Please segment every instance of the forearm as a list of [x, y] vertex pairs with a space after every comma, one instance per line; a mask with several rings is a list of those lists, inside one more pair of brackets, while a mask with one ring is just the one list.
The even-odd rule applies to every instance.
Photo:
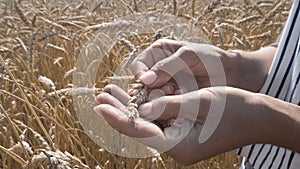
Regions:
[[227, 68], [226, 71], [229, 86], [235, 87], [255, 92], [258, 92], [261, 88], [264, 82], [269, 70], [275, 54], [277, 48], [269, 46], [256, 51], [248, 52], [250, 51], [241, 51], [237, 50], [228, 52], [228, 57], [230, 68]]
[[264, 136], [262, 136], [263, 142], [269, 143], [290, 149], [297, 152], [300, 152], [300, 107], [294, 104], [288, 103], [271, 97], [266, 95], [261, 94], [257, 94], [258, 101], [260, 105], [259, 113], [261, 116], [262, 121], [262, 125], [266, 125], [264, 127], [266, 132]]

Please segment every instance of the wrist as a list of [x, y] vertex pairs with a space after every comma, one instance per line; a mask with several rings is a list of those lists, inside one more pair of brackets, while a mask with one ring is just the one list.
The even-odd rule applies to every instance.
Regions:
[[231, 83], [229, 83], [229, 85], [247, 90], [254, 92], [258, 92], [261, 88], [263, 85], [268, 73], [274, 56], [276, 51], [276, 48], [272, 47], [267, 47], [265, 48], [261, 48], [260, 50], [256, 51], [242, 51], [236, 50], [228, 51], [228, 58], [230, 58], [230, 63], [228, 64], [232, 67], [231, 70], [232, 70], [229, 75], [230, 75]]
[[[265, 143], [268, 138], [265, 138], [266, 134], [269, 130], [269, 129], [264, 126], [269, 117], [268, 116], [267, 114], [262, 114], [264, 113], [266, 109], [262, 103], [260, 99], [258, 99], [259, 95], [263, 95], [262, 94], [250, 92], [245, 90], [237, 89], [231, 91], [231, 93], [227, 99], [231, 100], [233, 100], [229, 110], [231, 113], [232, 111], [234, 115], [237, 123], [241, 132], [241, 138], [244, 145], [250, 144]], [[230, 95], [234, 97], [236, 99], [230, 99]]]
[[222, 53], [221, 60], [223, 64], [226, 78], [227, 86], [235, 87], [239, 87], [238, 83], [239, 73], [238, 74], [240, 67], [238, 61], [239, 61], [238, 56], [239, 58], [237, 51], [225, 51]]

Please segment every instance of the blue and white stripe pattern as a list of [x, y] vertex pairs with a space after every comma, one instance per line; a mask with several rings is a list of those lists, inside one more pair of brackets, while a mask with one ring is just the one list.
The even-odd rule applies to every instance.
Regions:
[[[267, 78], [263, 87], [260, 92], [279, 99], [299, 105], [300, 105], [300, 33], [300, 18], [299, 14], [300, 8], [300, 0], [295, 0], [292, 8], [283, 33], [274, 59]], [[293, 152], [289, 150], [272, 145], [266, 144], [259, 144], [255, 145], [250, 145], [239, 149], [237, 153], [240, 155], [245, 157], [255, 169], [300, 169], [300, 157], [299, 153]], [[300, 143], [300, 137], [299, 139], [299, 145]]]

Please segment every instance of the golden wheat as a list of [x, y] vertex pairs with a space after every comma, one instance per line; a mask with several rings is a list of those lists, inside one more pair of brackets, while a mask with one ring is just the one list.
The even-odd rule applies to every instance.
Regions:
[[[115, 42], [113, 46], [108, 48], [109, 52], [104, 54], [103, 60], [95, 59], [88, 66], [87, 72], [77, 73], [79, 68], [75, 67], [79, 54], [85, 51], [82, 46], [95, 37], [97, 31], [107, 27], [112, 30], [116, 28], [128, 28], [134, 23], [119, 19], [133, 13], [148, 11], [146, 12], [173, 14], [191, 23], [204, 32], [211, 44], [227, 49], [234, 49], [255, 50], [264, 45], [269, 45], [275, 41], [283, 28], [291, 3], [290, 1], [278, 0], [274, 1], [266, 0], [255, 1], [249, 0], [229, 2], [216, 0], [210, 1], [178, 1], [174, 0], [166, 1], [135, 0], [109, 1], [78, 1], [72, 0], [51, 2], [42, 0], [33, 1], [27, 0], [0, 1], [1, 6], [0, 13], [0, 71], [0, 168], [4, 169], [11, 168], [98, 168], [185, 168], [179, 165], [168, 156], [164, 155], [143, 159], [133, 159], [118, 156], [106, 151], [89, 137], [89, 133], [83, 130], [75, 112], [72, 96], [83, 96], [93, 93], [101, 93], [104, 86], [109, 83], [134, 82], [134, 76], [129, 75], [128, 72], [122, 74], [118, 67], [126, 62], [124, 58], [128, 57], [126, 68], [137, 55], [137, 46], [141, 52], [154, 41], [165, 36], [166, 33], [159, 29], [141, 34], [124, 35], [120, 33], [120, 36], [113, 39], [107, 34], [103, 34], [102, 43], [109, 42]], [[233, 153], [226, 153], [186, 168], [239, 168], [240, 158]], [[75, 86], [72, 79], [73, 75], [79, 78], [90, 76], [90, 72], [97, 72], [96, 82], [89, 82], [88, 87], [84, 88]], [[163, 127], [170, 124], [165, 122], [154, 122]], [[82, 64], [89, 64], [84, 59]], [[80, 102], [86, 102], [83, 98]], [[127, 89], [125, 84], [122, 88]]]

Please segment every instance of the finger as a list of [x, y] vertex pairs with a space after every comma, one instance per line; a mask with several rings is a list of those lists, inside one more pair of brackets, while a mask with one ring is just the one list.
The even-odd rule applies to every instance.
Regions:
[[112, 84], [108, 85], [104, 87], [104, 92], [106, 92], [110, 94], [119, 100], [125, 105], [127, 104], [130, 98], [130, 96], [122, 89], [116, 85]]
[[[148, 97], [148, 101], [149, 99], [150, 101], [158, 98], [164, 96], [169, 95], [176, 94], [176, 90], [177, 91], [173, 85], [166, 85], [158, 89], [154, 89], [148, 88], [147, 93]], [[129, 95], [132, 96], [136, 95], [140, 92], [139, 91], [138, 89], [132, 89], [128, 90]]]
[[200, 60], [195, 53], [195, 52], [187, 47], [182, 47], [178, 50], [172, 55], [158, 62], [152, 67], [150, 71], [144, 73], [140, 76], [140, 80], [146, 85], [149, 87], [154, 88], [160, 87], [167, 82], [177, 73], [184, 70], [188, 70], [195, 65], [197, 65], [200, 61]]
[[164, 96], [146, 103], [142, 104], [139, 108], [140, 116], [147, 119], [152, 120], [162, 120], [179, 119], [183, 118], [191, 120], [197, 120], [199, 112], [203, 108], [205, 109], [202, 110], [207, 111], [209, 106], [206, 101], [202, 103], [201, 98], [203, 94], [203, 92], [195, 91], [196, 92], [192, 92], [181, 95]]
[[157, 136], [163, 138], [163, 134], [159, 127], [155, 125], [152, 123], [141, 121], [136, 120], [135, 123], [129, 122], [128, 118], [127, 117], [122, 115], [124, 113], [118, 109], [108, 104], [102, 104], [100, 105], [99, 105], [94, 108], [95, 112], [102, 116], [112, 127], [116, 129], [122, 133], [131, 137], [140, 138], [145, 138]]
[[153, 67], [153, 65], [159, 61], [170, 56], [178, 50], [183, 44], [183, 42], [165, 39], [160, 39], [152, 44], [152, 45], [142, 52], [134, 61], [130, 68], [133, 73], [139, 78], [140, 75]]
[[165, 85], [160, 88], [160, 89], [165, 95], [169, 95], [174, 94], [175, 89], [176, 87], [174, 83], [169, 82], [165, 84]]
[[175, 84], [170, 82], [167, 83], [163, 86], [161, 88], [157, 89], [148, 88], [147, 92], [148, 94], [148, 98], [150, 101], [158, 98], [163, 96], [170, 95], [174, 94], [175, 89], [177, 88]]
[[119, 100], [110, 94], [108, 93], [102, 92], [104, 93], [99, 94], [96, 98], [96, 101], [100, 104], [108, 104], [119, 109], [124, 109], [125, 107], [125, 105]]
[[139, 108], [140, 116], [150, 120], [167, 120], [176, 118], [178, 115], [180, 107], [180, 96], [163, 96], [151, 101], [141, 105]]
[[139, 78], [139, 76], [145, 72], [146, 72], [152, 68], [155, 63], [165, 58], [166, 58], [173, 54], [169, 51], [164, 50], [160, 48], [158, 48], [151, 46], [151, 47], [142, 52], [137, 58], [137, 60], [133, 61], [132, 65], [130, 67], [131, 72], [138, 78]]

